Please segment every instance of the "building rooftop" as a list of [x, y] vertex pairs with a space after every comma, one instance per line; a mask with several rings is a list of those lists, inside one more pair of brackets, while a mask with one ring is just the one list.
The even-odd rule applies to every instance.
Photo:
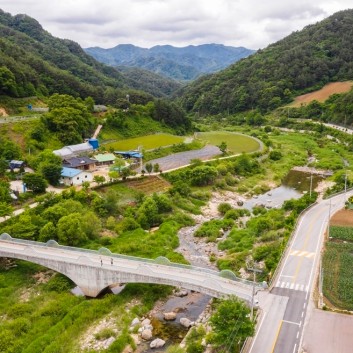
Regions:
[[81, 157], [77, 157], [65, 158], [63, 162], [63, 165], [66, 167], [72, 168], [76, 168], [83, 165], [89, 165], [97, 163], [95, 162], [97, 161], [88, 157], [83, 156]]
[[63, 167], [61, 172], [61, 176], [64, 177], [72, 178], [80, 174], [82, 171], [77, 169], [65, 167]]
[[117, 158], [116, 157], [114, 154], [110, 153], [105, 153], [107, 154], [98, 154], [93, 157], [93, 158], [99, 162], [104, 162], [113, 161]]

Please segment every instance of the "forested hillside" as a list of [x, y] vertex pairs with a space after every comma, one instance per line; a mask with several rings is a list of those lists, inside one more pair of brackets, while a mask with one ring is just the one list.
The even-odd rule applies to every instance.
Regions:
[[353, 9], [339, 12], [324, 20], [314, 25], [307, 26], [301, 31], [296, 32], [249, 57], [244, 59], [221, 72], [201, 78], [184, 89], [181, 98], [182, 103], [187, 110], [204, 114], [216, 114], [222, 112], [235, 113], [257, 108], [263, 112], [271, 110], [291, 101], [294, 96], [322, 87], [325, 83], [340, 80], [349, 80], [353, 78], [353, 43], [351, 34], [353, 29]]
[[[140, 89], [139, 81], [130, 76], [126, 77], [113, 68], [100, 63], [85, 53], [83, 49], [76, 43], [70, 40], [56, 38], [43, 29], [36, 20], [26, 15], [19, 15], [13, 16], [0, 10], [0, 95], [8, 95], [14, 97], [21, 97], [37, 95], [42, 95], [46, 96], [55, 93], [67, 94], [84, 98], [90, 95], [98, 103], [112, 104], [116, 99], [117, 95], [125, 96], [124, 90], [129, 88]], [[164, 83], [162, 77], [150, 90], [146, 86], [142, 88], [158, 97], [167, 95], [163, 90]], [[170, 92], [171, 88], [169, 86], [166, 92]]]
[[163, 45], [155, 46], [149, 49], [139, 47], [129, 44], [120, 44], [113, 48], [107, 49], [96, 47], [84, 49], [85, 51], [101, 62], [113, 66], [118, 66], [139, 67], [175, 80], [182, 81], [187, 81], [192, 80], [201, 75], [207, 73], [216, 72], [247, 56], [251, 55], [255, 51], [242, 47], [234, 47], [217, 44], [206, 44], [195, 46], [191, 45], [184, 47], [176, 47], [169, 45]]

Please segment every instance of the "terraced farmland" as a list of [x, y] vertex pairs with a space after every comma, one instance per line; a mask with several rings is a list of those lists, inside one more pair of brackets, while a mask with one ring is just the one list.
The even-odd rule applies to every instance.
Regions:
[[156, 192], [163, 192], [169, 189], [170, 185], [167, 181], [163, 179], [158, 176], [146, 176], [143, 178], [129, 181], [125, 184], [129, 187], [133, 189], [144, 193], [145, 194], [152, 194]]

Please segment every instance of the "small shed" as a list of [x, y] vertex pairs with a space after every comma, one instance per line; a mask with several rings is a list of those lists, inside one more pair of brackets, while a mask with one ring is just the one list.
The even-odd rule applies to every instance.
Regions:
[[93, 157], [95, 160], [96, 161], [96, 165], [109, 165], [113, 164], [116, 158], [114, 154], [110, 153], [106, 153], [104, 154], [98, 154]]
[[20, 160], [11, 160], [9, 163], [9, 167], [11, 170], [23, 168], [25, 167], [25, 162]]
[[91, 182], [93, 181], [93, 176], [90, 172], [72, 168], [63, 167], [62, 169], [60, 182], [66, 185], [70, 186], [75, 185], [81, 185], [84, 181]]
[[139, 159], [143, 158], [143, 154], [138, 151], [114, 151], [114, 153], [121, 156], [125, 159], [129, 159], [131, 158], [135, 159]]

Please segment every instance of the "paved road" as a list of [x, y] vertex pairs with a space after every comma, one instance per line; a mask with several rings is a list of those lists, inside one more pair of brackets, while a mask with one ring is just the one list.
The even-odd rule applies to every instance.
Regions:
[[[261, 319], [260, 326], [249, 351], [251, 353], [295, 353], [299, 351], [301, 344], [310, 297], [314, 286], [314, 280], [316, 276], [323, 240], [323, 235], [326, 229], [329, 217], [344, 206], [345, 194], [334, 196], [331, 200], [323, 200], [313, 207], [301, 218], [277, 277], [275, 284], [268, 298], [259, 296], [260, 305], [263, 309], [263, 315]], [[353, 196], [353, 191], [348, 191], [346, 197]], [[283, 298], [288, 300], [283, 311]]]
[[[164, 157], [163, 157], [149, 161], [149, 163], [154, 164], [158, 163], [162, 171], [168, 171], [172, 170], [189, 165], [192, 159], [207, 160], [217, 155], [220, 155], [221, 153], [220, 149], [216, 146], [211, 145], [207, 145], [201, 149], [182, 152], [177, 153]], [[140, 172], [140, 168], [136, 171]]]

